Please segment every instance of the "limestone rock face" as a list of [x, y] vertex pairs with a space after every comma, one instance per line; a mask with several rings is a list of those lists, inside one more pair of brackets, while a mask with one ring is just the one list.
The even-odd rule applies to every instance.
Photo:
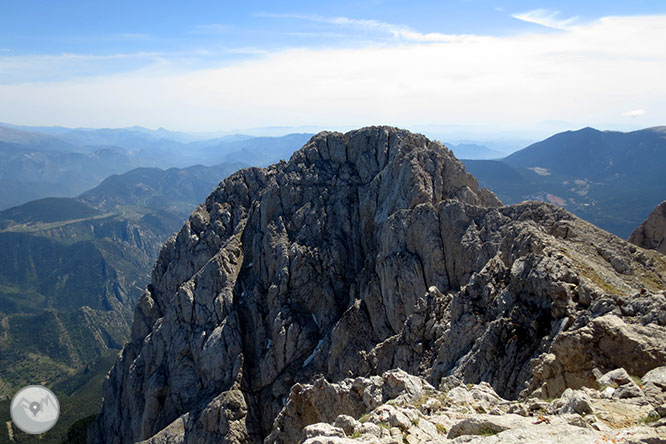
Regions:
[[655, 208], [645, 221], [634, 230], [628, 241], [643, 248], [656, 250], [666, 255], [666, 200]]
[[[364, 411], [402, 395], [412, 399], [427, 390], [485, 381], [487, 390], [479, 395], [491, 410], [499, 397], [535, 396], [554, 398], [569, 388], [598, 387], [597, 377], [621, 366], [634, 377], [665, 364], [666, 312], [666, 258], [655, 252], [641, 250], [549, 204], [529, 202], [505, 208], [489, 190], [481, 189], [447, 148], [424, 137], [390, 127], [373, 127], [345, 133], [319, 133], [288, 160], [264, 169], [244, 169], [222, 182], [163, 249], [135, 313], [131, 342], [127, 344], [105, 383], [103, 410], [89, 432], [90, 443], [165, 442], [230, 443], [299, 442], [304, 436], [313, 442], [341, 442]], [[398, 429], [419, 418], [387, 408], [381, 415]], [[360, 432], [384, 437], [383, 428], [368, 422]], [[305, 388], [312, 383], [322, 387], [316, 398]], [[321, 421], [330, 425], [306, 428]], [[291, 421], [293, 432], [282, 426]]]

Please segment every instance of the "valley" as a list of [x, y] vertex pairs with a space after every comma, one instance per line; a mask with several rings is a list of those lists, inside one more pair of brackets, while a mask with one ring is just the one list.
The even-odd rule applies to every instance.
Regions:
[[[166, 239], [180, 226], [189, 213], [222, 178], [239, 168], [241, 164], [222, 164], [217, 166], [162, 170], [156, 168], [133, 170], [125, 174], [109, 177], [98, 186], [75, 198], [45, 198], [0, 212], [0, 248], [4, 253], [0, 258], [0, 396], [5, 404], [17, 389], [28, 384], [40, 383], [50, 386], [60, 398], [64, 411], [56, 429], [49, 434], [53, 442], [60, 442], [74, 422], [99, 410], [101, 383], [115, 357], [129, 337], [134, 306], [148, 282], [153, 263]], [[34, 442], [34, 438], [18, 432], [15, 442]]]

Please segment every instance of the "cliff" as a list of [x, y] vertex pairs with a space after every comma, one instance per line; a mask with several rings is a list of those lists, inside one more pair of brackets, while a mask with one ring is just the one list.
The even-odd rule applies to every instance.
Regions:
[[[622, 367], [637, 377], [666, 363], [666, 258], [655, 252], [642, 250], [554, 206], [534, 202], [505, 207], [490, 191], [483, 189], [446, 147], [425, 137], [390, 127], [373, 127], [345, 133], [319, 133], [288, 160], [264, 169], [245, 169], [224, 180], [162, 249], [149, 285], [136, 307], [131, 342], [127, 344], [105, 383], [103, 409], [89, 433], [90, 443], [126, 443], [149, 439], [154, 443], [294, 442], [301, 438], [301, 430], [286, 431], [280, 424], [297, 384], [308, 384], [320, 379], [335, 383], [354, 377], [368, 377], [399, 368], [437, 387], [452, 376], [465, 383], [486, 383], [503, 398], [558, 397], [568, 388], [599, 387], [598, 374]], [[326, 420], [314, 410], [306, 410], [298, 427]], [[350, 404], [350, 415], [363, 413]]]

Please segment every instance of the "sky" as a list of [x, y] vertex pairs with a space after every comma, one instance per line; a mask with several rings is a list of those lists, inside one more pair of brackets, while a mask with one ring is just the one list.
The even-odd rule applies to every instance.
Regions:
[[589, 126], [605, 129], [627, 130], [666, 124], [666, 4], [663, 0], [542, 2], [466, 0], [414, 1], [368, 0], [327, 2], [283, 1], [70, 1], [0, 0], [0, 121], [16, 124], [79, 127], [123, 127], [137, 125], [183, 131], [229, 131], [265, 127], [349, 129], [374, 124], [388, 124], [416, 130], [430, 130], [462, 137], [543, 136], [553, 132]]

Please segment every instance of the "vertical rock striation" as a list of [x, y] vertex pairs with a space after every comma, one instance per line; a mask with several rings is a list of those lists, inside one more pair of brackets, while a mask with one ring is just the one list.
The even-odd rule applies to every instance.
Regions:
[[[595, 371], [623, 367], [639, 375], [666, 362], [666, 350], [657, 344], [666, 338], [666, 260], [660, 254], [641, 250], [551, 205], [531, 202], [505, 208], [490, 191], [481, 188], [446, 147], [423, 136], [388, 127], [370, 127], [344, 134], [324, 132], [314, 137], [288, 161], [263, 169], [245, 169], [224, 180], [164, 247], [153, 272], [152, 282], [137, 304], [131, 337], [104, 385], [104, 408], [90, 431], [90, 443], [262, 442], [267, 436], [280, 436], [278, 417], [295, 383], [310, 383], [321, 376], [333, 382], [349, 377], [377, 375], [395, 368], [423, 376], [436, 388], [448, 374], [469, 382], [487, 381], [503, 397], [516, 397], [520, 392], [553, 397], [568, 388], [596, 383]], [[317, 411], [303, 423], [320, 422]]]

